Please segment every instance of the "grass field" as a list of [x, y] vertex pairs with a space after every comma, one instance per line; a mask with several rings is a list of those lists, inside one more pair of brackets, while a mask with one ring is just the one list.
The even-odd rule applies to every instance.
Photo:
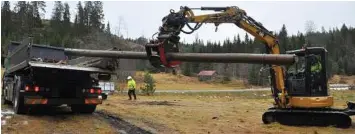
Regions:
[[[26, 133], [31, 134], [68, 133], [76, 133], [95, 134], [99, 133], [104, 134], [113, 134], [116, 130], [112, 128], [110, 124], [102, 118], [91, 115], [79, 114], [71, 114], [70, 109], [60, 108], [53, 108], [49, 109], [42, 110], [47, 112], [44, 114], [22, 115], [5, 115], [1, 117], [2, 123], [1, 129], [2, 133], [7, 134], [5, 133], [14, 134], [21, 134]], [[11, 106], [5, 105], [1, 105], [1, 111], [10, 109]]]
[[[158, 73], [156, 74], [152, 74], [153, 77], [156, 82], [156, 89], [159, 90], [207, 90], [214, 89], [212, 90], [227, 89], [237, 89], [254, 88], [252, 87], [258, 88], [260, 88], [256, 86], [248, 85], [248, 83], [241, 80], [235, 80], [235, 79], [227, 83], [223, 83], [212, 81], [203, 82], [205, 81], [199, 81], [197, 77], [190, 77], [179, 74], [178, 75], [174, 75], [166, 73]], [[330, 80], [329, 78], [329, 83], [332, 84], [336, 83], [351, 84], [349, 85], [355, 84], [355, 76], [334, 75]], [[137, 72], [134, 78], [137, 82], [137, 86], [139, 87], [143, 86], [143, 81], [144, 73], [142, 72]], [[123, 83], [119, 83], [121, 89], [125, 89], [126, 85], [124, 81]]]
[[[268, 125], [263, 124], [261, 120], [261, 116], [271, 105], [273, 101], [270, 96], [270, 91], [255, 91], [257, 92], [215, 93], [186, 93], [176, 94], [162, 93], [151, 96], [138, 96], [138, 100], [134, 101], [127, 100], [128, 96], [116, 94], [111, 96], [102, 104], [98, 106], [97, 110], [109, 113], [118, 117], [136, 126], [155, 133], [181, 133], [185, 134], [192, 133], [253, 133], [265, 133], [272, 134], [276, 133], [325, 134], [331, 133], [352, 134], [355, 132], [355, 116], [352, 117], [353, 121], [353, 125], [348, 129], [342, 129], [331, 127], [300, 127], [286, 126], [276, 123]], [[112, 128], [108, 122], [100, 117], [89, 115], [79, 115], [67, 114], [64, 111], [62, 115], [50, 115], [30, 116], [18, 115], [8, 120], [6, 126], [2, 126], [2, 130], [8, 133], [21, 133], [25, 131], [31, 133], [116, 133], [118, 128]], [[235, 80], [227, 84], [211, 83], [200, 82], [195, 78], [183, 76], [174, 76], [170, 74], [154, 74], [153, 76], [157, 81], [157, 89], [178, 89], [182, 90], [193, 89], [227, 89], [246, 88], [242, 81]], [[346, 100], [355, 101], [355, 90], [347, 91], [330, 91], [334, 97], [335, 101], [334, 107], [340, 108], [344, 108]], [[137, 82], [142, 81], [142, 76], [137, 76]], [[351, 77], [345, 81], [352, 81]]]
[[[342, 129], [331, 127], [300, 127], [286, 126], [276, 123], [269, 125], [262, 124], [261, 117], [263, 113], [273, 102], [267, 91], [259, 91], [257, 92], [223, 93], [176, 94], [160, 94], [152, 96], [138, 96], [138, 100], [134, 101], [128, 101], [127, 96], [119, 95], [110, 96], [98, 109], [113, 114], [126, 120], [138, 126], [153, 132], [162, 133], [313, 133], [355, 133], [355, 119], [353, 116], [353, 126], [348, 129]], [[336, 92], [332, 92], [335, 98], [335, 107], [344, 108], [346, 100], [350, 100], [355, 101], [355, 91], [338, 91]]]

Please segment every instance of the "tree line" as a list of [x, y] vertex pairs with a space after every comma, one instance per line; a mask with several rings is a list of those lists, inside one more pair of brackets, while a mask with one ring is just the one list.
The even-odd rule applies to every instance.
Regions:
[[[76, 12], [75, 17], [72, 22], [69, 4], [65, 2], [56, 1], [52, 13], [51, 18], [48, 20], [42, 18], [45, 12], [46, 3], [42, 1], [33, 1], [29, 2], [21, 1], [16, 2], [15, 7], [11, 10], [10, 1], [3, 1], [1, 10], [2, 14], [1, 34], [2, 52], [6, 51], [6, 46], [10, 40], [21, 40], [25, 37], [30, 36], [34, 36], [34, 43], [43, 44], [48, 44], [53, 46], [72, 47], [78, 47], [75, 39], [90, 35], [94, 33], [100, 33], [109, 38], [116, 38], [116, 36], [111, 34], [110, 29], [110, 23], [104, 24], [103, 3], [99, 1], [88, 1], [82, 2], [80, 0], [76, 6]], [[307, 22], [306, 29], [306, 33], [298, 33], [294, 35], [288, 34], [286, 25], [282, 26], [280, 31], [275, 33], [279, 40], [281, 54], [288, 50], [299, 49], [303, 46], [319, 46], [324, 47], [328, 50], [327, 71], [328, 77], [334, 74], [355, 75], [355, 38], [355, 29], [344, 24], [340, 28], [334, 28], [327, 30], [322, 27], [320, 31], [316, 31], [312, 23]], [[181, 43], [180, 48], [183, 52], [224, 53], [265, 53], [265, 45], [259, 41], [252, 39], [249, 34], [241, 35], [238, 34], [231, 39], [228, 38], [220, 42], [205, 41], [202, 39], [197, 38], [191, 43]], [[266, 83], [267, 71], [262, 71], [265, 66], [257, 64], [235, 64], [227, 63], [223, 64], [211, 63], [194, 63], [186, 62], [181, 65], [180, 70], [185, 75], [191, 76], [195, 75], [202, 70], [215, 70], [227, 80], [234, 78], [247, 78], [249, 82], [255, 84]], [[143, 45], [149, 40], [143, 37], [135, 39], [124, 39], [127, 41]], [[132, 68], [140, 69], [151, 68], [148, 64], [144, 64], [144, 61]]]
[[47, 44], [54, 46], [72, 47], [76, 47], [74, 41], [77, 38], [96, 32], [104, 33], [108, 36], [111, 36], [110, 23], [104, 24], [103, 3], [100, 1], [87, 1], [83, 2], [79, 1], [76, 7], [76, 12], [74, 22], [71, 21], [70, 7], [67, 2], [55, 1], [55, 2], [51, 17], [49, 20], [44, 19], [43, 16], [45, 12], [46, 2], [42, 1], [33, 1], [29, 2], [23, 1], [17, 1], [12, 11], [10, 1], [4, 1], [2, 4], [1, 34], [2, 40], [2, 50], [6, 50], [6, 45], [13, 40], [21, 40], [25, 37], [32, 36], [34, 40], [34, 43]]

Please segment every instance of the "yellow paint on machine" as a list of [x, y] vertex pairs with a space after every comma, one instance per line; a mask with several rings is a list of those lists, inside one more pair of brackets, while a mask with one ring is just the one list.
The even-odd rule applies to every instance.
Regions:
[[323, 97], [291, 97], [289, 100], [290, 103], [288, 104], [291, 105], [293, 107], [312, 108], [318, 108], [329, 107], [333, 106], [333, 97], [331, 96], [325, 96]]

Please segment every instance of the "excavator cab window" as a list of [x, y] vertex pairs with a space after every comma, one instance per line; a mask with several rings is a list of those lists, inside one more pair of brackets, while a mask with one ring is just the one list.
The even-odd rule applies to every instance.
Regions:
[[286, 86], [288, 90], [289, 94], [296, 95], [305, 95], [303, 94], [307, 91], [305, 90], [306, 84], [306, 76], [305, 72], [306, 68], [306, 61], [305, 57], [299, 57], [299, 61], [296, 63], [288, 67], [287, 69]]
[[295, 54], [298, 58], [298, 62], [292, 65], [287, 68], [286, 84], [286, 88], [289, 94], [295, 96], [327, 96], [328, 94], [326, 74], [325, 67], [326, 59], [325, 55], [326, 51], [324, 48], [310, 47], [312, 48], [300, 49], [301, 50], [288, 51], [285, 53], [291, 54]]
[[322, 63], [322, 58], [321, 54], [309, 54], [307, 57], [307, 65], [308, 63], [307, 69], [308, 89], [310, 89], [310, 92], [311, 96], [323, 96], [327, 95], [327, 89], [326, 85], [324, 85], [326, 78], [325, 71], [323, 71], [324, 67], [323, 66], [325, 65], [323, 61]]

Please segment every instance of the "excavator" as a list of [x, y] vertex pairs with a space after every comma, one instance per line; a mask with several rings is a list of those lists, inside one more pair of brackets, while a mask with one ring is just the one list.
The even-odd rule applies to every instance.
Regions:
[[[304, 47], [298, 50], [286, 51], [286, 54], [290, 54], [295, 55], [297, 59], [294, 64], [284, 67], [284, 66], [269, 64], [268, 67], [271, 79], [271, 91], [274, 101], [273, 106], [268, 109], [262, 116], [263, 123], [268, 124], [275, 122], [287, 125], [308, 125], [327, 126], [331, 125], [339, 127], [350, 127], [352, 123], [350, 116], [355, 115], [355, 103], [348, 101], [347, 108], [343, 109], [332, 108], [334, 101], [333, 97], [329, 93], [326, 71], [327, 51], [324, 47]], [[169, 14], [162, 19], [162, 25], [159, 29], [159, 32], [155, 33], [149, 43], [145, 45], [146, 53], [152, 66], [159, 68], [173, 68], [181, 64], [181, 61], [172, 59], [167, 56], [168, 53], [179, 53], [179, 47], [180, 33], [191, 34], [200, 28], [202, 24], [206, 23], [215, 24], [217, 32], [218, 25], [225, 23], [231, 23], [244, 30], [265, 44], [266, 53], [273, 55], [281, 54], [277, 37], [260, 23], [255, 20], [251, 17], [247, 15], [246, 11], [236, 6], [222, 7], [212, 7], [190, 8], [186, 6], [181, 6], [179, 11], [175, 12], [172, 8]], [[213, 11], [217, 13], [201, 15], [195, 15], [193, 10], [209, 11]], [[314, 65], [317, 65], [318, 71], [314, 71]], [[184, 30], [186, 25], [189, 31]], [[189, 25], [192, 23], [196, 24], [193, 26]]]

